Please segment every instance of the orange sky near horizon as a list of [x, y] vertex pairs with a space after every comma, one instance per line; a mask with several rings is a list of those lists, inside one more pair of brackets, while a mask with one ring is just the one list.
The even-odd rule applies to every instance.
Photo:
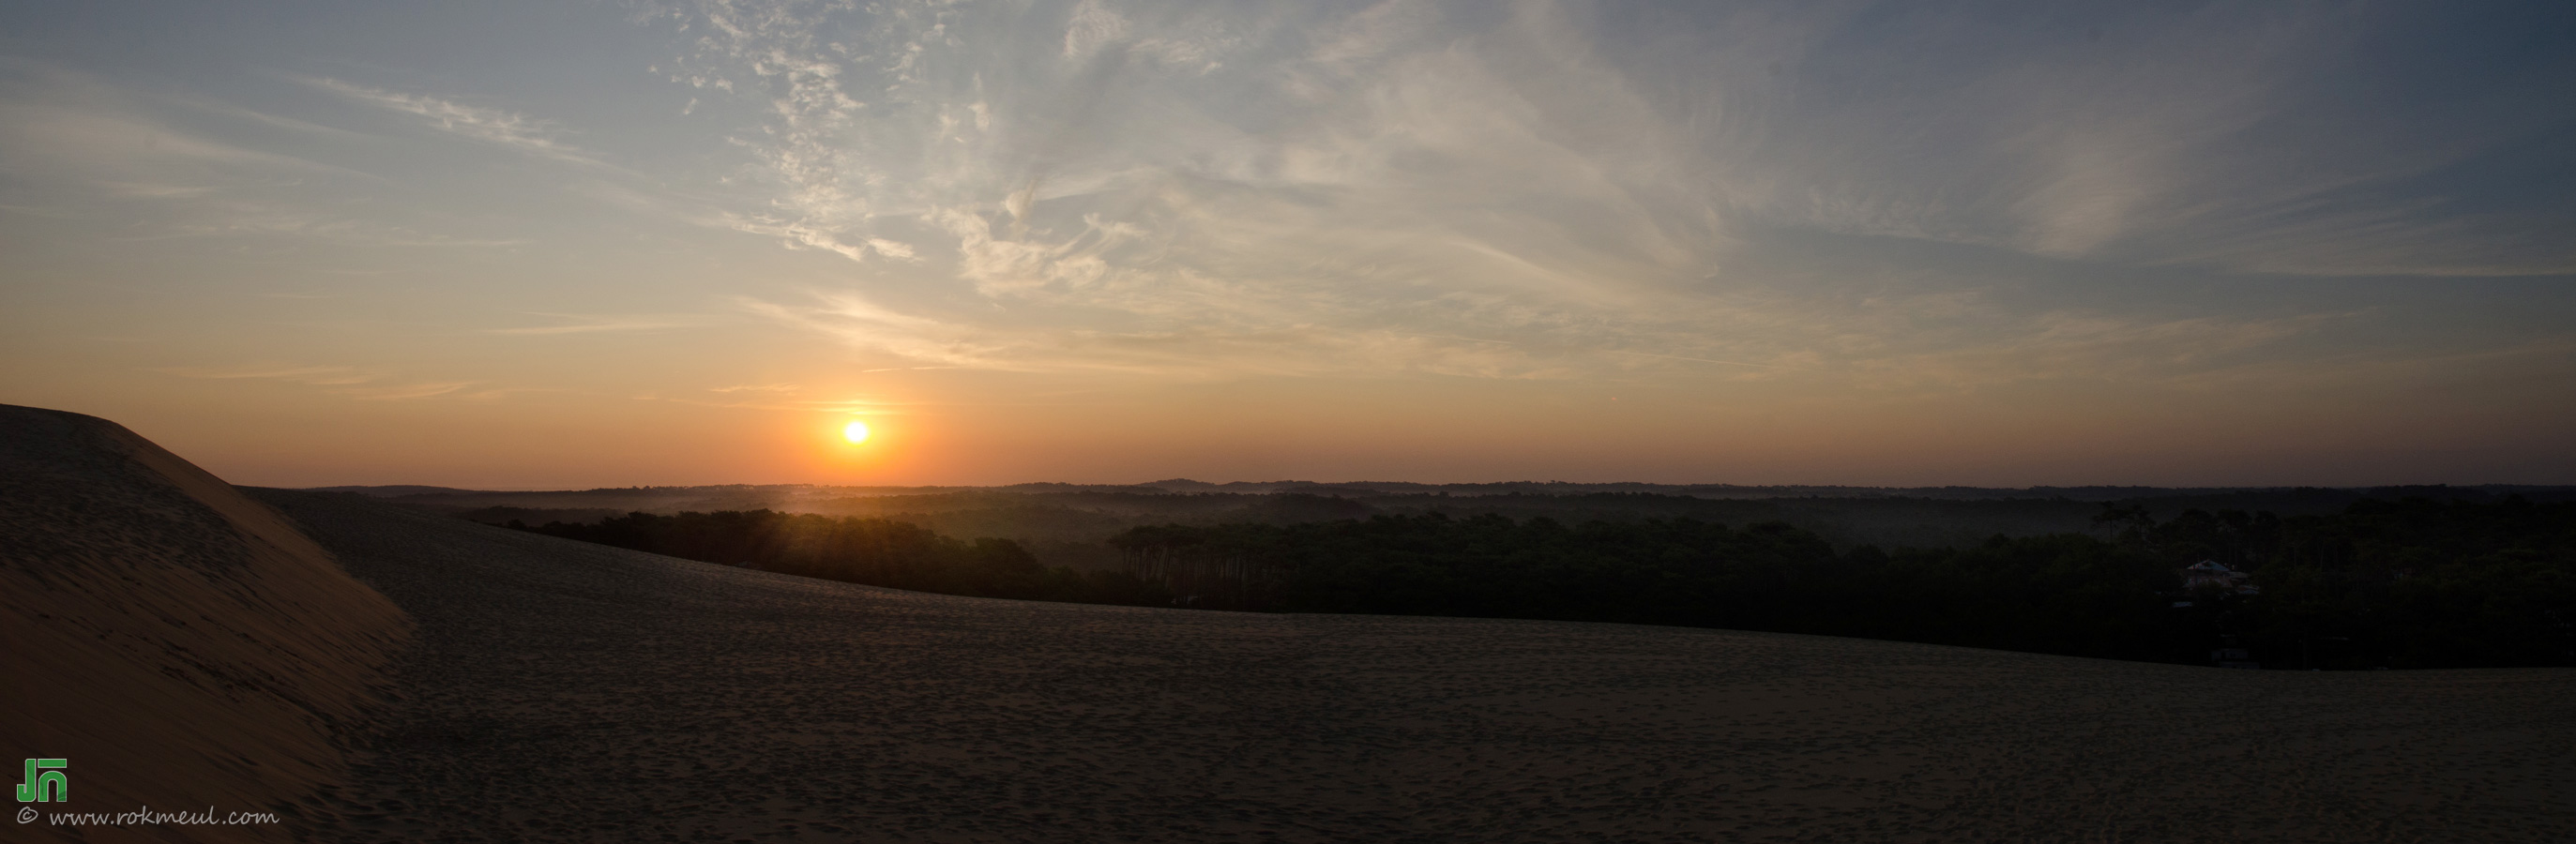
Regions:
[[[2009, 5], [1613, 2], [1020, 0], [1008, 2], [510, 4], [241, 9], [138, 1], [0, 8], [0, 400], [117, 420], [232, 481], [262, 485], [426, 484], [503, 490], [746, 483], [909, 485], [1309, 480], [2033, 486], [2576, 483], [2576, 111], [2576, 38], [2546, 5], [2470, 11], [2430, 4], [2069, 7], [2046, 17]], [[854, 447], [838, 431], [854, 418], [877, 432]]]

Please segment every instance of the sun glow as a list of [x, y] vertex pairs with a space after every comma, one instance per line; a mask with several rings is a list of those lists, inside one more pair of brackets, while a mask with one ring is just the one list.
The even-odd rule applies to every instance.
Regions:
[[847, 424], [842, 432], [845, 439], [854, 444], [866, 441], [871, 433], [869, 427], [863, 422], [854, 420]]

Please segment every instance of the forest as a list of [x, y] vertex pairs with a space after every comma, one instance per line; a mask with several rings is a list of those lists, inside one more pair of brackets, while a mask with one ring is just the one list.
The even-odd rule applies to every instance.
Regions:
[[2101, 487], [1966, 488], [1758, 487], [1712, 485], [1522, 483], [1433, 485], [1384, 482], [1319, 483], [1298, 481], [1212, 484], [1176, 479], [1138, 485], [1025, 484], [999, 487], [840, 487], [808, 485], [657, 487], [505, 492], [409, 487], [348, 488], [399, 504], [487, 523], [589, 523], [626, 514], [773, 510], [777, 512], [884, 518], [912, 523], [949, 536], [1012, 538], [1048, 567], [1118, 568], [1121, 554], [1104, 541], [1133, 527], [1152, 525], [1290, 524], [1401, 515], [1544, 517], [1567, 525], [1685, 519], [1736, 525], [1781, 521], [1818, 534], [1842, 552], [1862, 546], [1934, 548], [1971, 546], [1998, 534], [2018, 537], [2087, 531], [2104, 502], [2145, 509], [2157, 519], [2171, 519], [2188, 510], [2272, 512], [2284, 517], [2332, 514], [2363, 498], [2499, 502], [2518, 495], [2535, 502], [2576, 501], [2576, 486], [2429, 486], [2352, 489], [2303, 487], [2216, 489]]
[[[746, 511], [660, 515], [637, 512], [591, 524], [555, 522], [520, 529], [703, 561], [875, 585], [964, 595], [1246, 611], [1407, 614], [1615, 622], [1834, 635], [2169, 663], [2253, 662], [2267, 668], [2365, 669], [2488, 666], [2576, 666], [2576, 502], [2499, 501], [2358, 498], [2336, 512], [2281, 517], [2268, 512], [2188, 509], [2160, 520], [2145, 506], [2100, 501], [2084, 531], [1988, 539], [1953, 547], [1840, 550], [1819, 534], [1777, 520], [1737, 527], [1685, 517], [1567, 524], [1545, 516], [1382, 514], [1281, 524], [1258, 522], [1135, 526], [1106, 541], [1119, 565], [1089, 570], [1046, 565], [1010, 539], [957, 540], [896, 519]], [[2249, 588], [2184, 588], [2181, 568], [2205, 559], [2250, 574]]]

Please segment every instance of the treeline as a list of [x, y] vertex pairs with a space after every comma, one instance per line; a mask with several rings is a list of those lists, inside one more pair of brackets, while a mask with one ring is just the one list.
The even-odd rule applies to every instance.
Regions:
[[[622, 516], [593, 525], [554, 523], [526, 530], [717, 563], [906, 589], [1008, 598], [1268, 611], [1467, 616], [1642, 623], [1850, 636], [2132, 660], [2209, 664], [2221, 648], [2249, 650], [2267, 668], [2576, 666], [2576, 503], [2361, 500], [2337, 514], [2292, 516], [2194, 509], [2160, 522], [2143, 508], [2102, 504], [2090, 532], [1986, 540], [1961, 548], [1838, 551], [1819, 535], [1776, 521], [1739, 528], [1688, 519], [1565, 524], [1543, 517], [1396, 515], [1291, 524], [1169, 525], [1133, 528], [1111, 539], [1124, 569], [1086, 572], [1042, 566], [1016, 543], [991, 538], [962, 542], [904, 522], [755, 511]], [[2178, 569], [2205, 559], [2250, 573], [2255, 591], [2183, 588]]]
[[1518, 521], [1493, 515], [1457, 519], [1435, 514], [1294, 525], [1171, 526], [1135, 529], [1112, 540], [1136, 559], [1260, 560], [1292, 572], [1277, 588], [1242, 599], [1195, 602], [1264, 610], [1524, 618], [1676, 625], [1866, 637], [2129, 659], [2193, 661], [2198, 641], [2185, 642], [2185, 621], [2168, 610], [2180, 582], [2171, 568], [2143, 554], [2081, 534], [1994, 540], [1973, 548], [1885, 552], [1866, 546], [1841, 555], [1817, 535], [1779, 522], [1738, 529], [1690, 520], [1564, 525], [1542, 517]]
[[2220, 621], [2286, 662], [2291, 641], [2305, 641], [2319, 664], [2346, 668], [2364, 660], [2399, 667], [2472, 666], [2576, 666], [2576, 503], [2534, 504], [2512, 498], [2496, 504], [2421, 500], [2356, 502], [2338, 516], [2288, 518], [2268, 533], [2257, 518], [2248, 530], [2217, 530], [2220, 540], [2238, 539], [2258, 563], [2253, 572], [2262, 594], [2237, 603], [2238, 617]]
[[[1238, 485], [1184, 493], [1144, 488], [1109, 489], [1038, 485], [894, 494], [827, 496], [822, 488], [700, 487], [541, 493], [454, 492], [400, 496], [388, 500], [490, 524], [597, 521], [635, 511], [659, 513], [771, 510], [910, 522], [952, 537], [1011, 537], [1045, 564], [1092, 570], [1114, 565], [1118, 554], [1103, 541], [1133, 527], [1152, 525], [1290, 524], [1440, 513], [1456, 519], [1494, 513], [1518, 520], [1545, 518], [1567, 525], [1688, 519], [1739, 526], [1779, 521], [1817, 533], [1842, 551], [1860, 546], [1937, 548], [1973, 546], [1994, 535], [2027, 536], [2084, 532], [2107, 500], [2168, 520], [2187, 510], [2269, 512], [2285, 517], [2338, 514], [2356, 500], [2422, 498], [2494, 503], [2524, 492], [2534, 501], [2576, 500], [2576, 487], [2408, 487], [2365, 490], [2304, 488], [2224, 490], [2091, 489], [2043, 490], [1878, 490], [1817, 488], [1828, 497], [1744, 497], [1752, 488], [1529, 484], [1435, 487], [1396, 484], [1344, 485]], [[1270, 486], [1281, 487], [1270, 493], [1245, 491]]]
[[1173, 603], [1168, 590], [1120, 570], [1083, 572], [1064, 567], [1044, 567], [1021, 545], [1006, 539], [956, 540], [906, 522], [872, 518], [779, 513], [767, 510], [683, 513], [673, 516], [636, 512], [590, 524], [551, 522], [535, 527], [513, 519], [506, 527], [687, 559], [816, 578], [937, 593], [1019, 599], [1161, 606]]
[[[1992, 539], [1966, 548], [1881, 550], [1867, 545], [1839, 554], [1817, 535], [1777, 522], [1737, 529], [1689, 520], [1564, 525], [1542, 518], [1400, 516], [1296, 525], [1164, 526], [1131, 530], [1114, 539], [1135, 568], [1184, 573], [1204, 584], [1219, 570], [1256, 571], [1264, 588], [1191, 589], [1166, 576], [1178, 600], [1200, 606], [1286, 611], [1480, 616], [1644, 623], [1851, 636], [2121, 659], [2208, 664], [2222, 648], [2247, 650], [2267, 668], [2576, 666], [2576, 503], [2361, 500], [2336, 515], [2279, 518], [2267, 513], [2188, 511], [2161, 523], [2142, 509], [2104, 505], [2092, 533]], [[2254, 595], [2216, 587], [2185, 591], [2178, 570], [2203, 559], [2251, 573]]]

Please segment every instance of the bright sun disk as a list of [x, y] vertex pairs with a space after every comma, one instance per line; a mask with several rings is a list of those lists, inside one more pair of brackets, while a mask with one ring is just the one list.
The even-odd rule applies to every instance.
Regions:
[[842, 430], [845, 437], [850, 443], [862, 443], [870, 436], [870, 429], [863, 421], [852, 421]]

